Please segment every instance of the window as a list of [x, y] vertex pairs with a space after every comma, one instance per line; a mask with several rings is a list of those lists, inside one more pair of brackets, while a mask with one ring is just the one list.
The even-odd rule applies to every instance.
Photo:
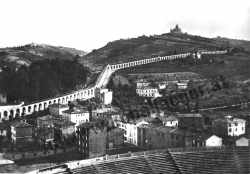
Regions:
[[235, 126], [238, 126], [238, 123], [235, 123]]
[[242, 127], [242, 132], [244, 129], [244, 127]]
[[237, 128], [235, 128], [235, 131], [237, 131]]
[[174, 139], [174, 135], [171, 135], [171, 138]]
[[230, 122], [229, 127], [231, 127], [231, 123]]
[[230, 127], [229, 130], [230, 133], [232, 131]]

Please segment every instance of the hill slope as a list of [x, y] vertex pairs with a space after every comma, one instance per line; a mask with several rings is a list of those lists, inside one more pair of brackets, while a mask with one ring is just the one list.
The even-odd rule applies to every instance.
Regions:
[[38, 61], [36, 60], [52, 59], [56, 58], [73, 60], [73, 58], [77, 56], [75, 55], [83, 56], [87, 54], [86, 52], [72, 48], [63, 47], [59, 46], [59, 47], [43, 44], [38, 44], [33, 43], [22, 46], [16, 47], [14, 47], [0, 48], [0, 67], [7, 66], [15, 67], [19, 67], [24, 64], [29, 65], [33, 62]]
[[93, 66], [99, 66], [105, 64], [110, 64], [114, 63], [131, 61], [153, 57], [161, 55], [170, 55], [191, 52], [199, 50], [214, 50], [223, 49], [220, 44], [215, 41], [215, 40], [198, 36], [189, 35], [185, 34], [172, 34], [166, 33], [168, 34], [156, 35], [148, 37], [146, 36], [142, 36], [137, 38], [125, 39], [121, 39], [116, 41], [110, 42], [100, 49], [94, 50], [90, 53], [80, 59], [79, 61], [85, 64], [88, 63]]

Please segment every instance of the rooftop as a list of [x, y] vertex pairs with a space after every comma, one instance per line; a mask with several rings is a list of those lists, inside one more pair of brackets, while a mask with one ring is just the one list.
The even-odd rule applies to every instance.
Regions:
[[184, 114], [177, 114], [176, 116], [177, 118], [190, 117], [203, 117], [201, 114], [197, 113], [188, 113]]
[[159, 116], [158, 118], [164, 122], [173, 121], [177, 121], [178, 119], [176, 117], [172, 116]]
[[27, 123], [25, 122], [27, 121], [21, 120], [23, 121], [18, 121], [16, 120], [11, 122], [11, 126], [20, 128], [25, 127], [33, 127], [33, 126]]
[[247, 121], [243, 119], [233, 118], [234, 119], [230, 118], [224, 118], [220, 119], [217, 119], [212, 122], [217, 122], [232, 123], [243, 123]]
[[60, 120], [53, 122], [60, 125], [64, 125], [62, 126], [67, 125], [73, 125], [77, 124], [70, 121], [65, 119], [66, 120]]
[[39, 116], [38, 120], [44, 120], [42, 121], [49, 120], [58, 120], [58, 117], [57, 117], [53, 115], [48, 115], [40, 117]]
[[62, 112], [62, 113], [75, 114], [86, 113], [90, 113], [88, 111], [78, 108], [72, 108], [74, 109], [70, 109], [63, 111]]
[[235, 147], [231, 148], [227, 147], [192, 147], [188, 148], [183, 148], [163, 149], [120, 154], [101, 157], [73, 162], [68, 164], [71, 172], [76, 173], [86, 173], [90, 174], [101, 173], [105, 174], [110, 173], [117, 173], [121, 174], [134, 173], [146, 173], [150, 174], [159, 173], [175, 174], [186, 173], [249, 173], [249, 165], [250, 161], [249, 156], [249, 147]]

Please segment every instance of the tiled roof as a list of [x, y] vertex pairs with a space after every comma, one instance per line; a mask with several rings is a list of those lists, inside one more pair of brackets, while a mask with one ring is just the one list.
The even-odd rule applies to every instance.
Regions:
[[59, 120], [54, 122], [54, 123], [62, 125], [73, 125], [77, 124], [70, 121], [65, 119], [66, 120]]
[[62, 108], [68, 108], [68, 106], [63, 104], [55, 103], [50, 105], [49, 106], [49, 107]]
[[178, 118], [185, 117], [183, 118], [188, 117], [202, 117], [202, 115], [198, 113], [192, 113], [194, 114], [190, 113], [186, 113], [188, 114], [177, 114], [176, 117]]
[[76, 109], [69, 109], [61, 112], [64, 112], [62, 113], [75, 114], [88, 113], [90, 113], [88, 111], [78, 108], [74, 108]]
[[38, 120], [44, 120], [42, 121], [49, 120], [57, 120], [59, 119], [55, 116], [51, 115], [46, 115], [48, 116], [39, 117]]
[[243, 119], [240, 119], [236, 118], [232, 119], [228, 118], [225, 118], [221, 119], [217, 119], [212, 122], [220, 122], [233, 123], [240, 123], [247, 122]]
[[15, 121], [17, 120], [11, 122], [11, 126], [20, 128], [23, 127], [33, 127], [33, 126], [29, 124], [24, 121]]
[[164, 122], [171, 121], [177, 121], [178, 119], [176, 117], [172, 116], [159, 116], [161, 117], [157, 117]]

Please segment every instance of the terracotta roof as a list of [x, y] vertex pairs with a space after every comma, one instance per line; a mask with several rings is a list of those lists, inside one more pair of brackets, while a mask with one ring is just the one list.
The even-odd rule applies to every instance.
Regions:
[[228, 118], [225, 118], [221, 119], [217, 119], [212, 122], [220, 122], [233, 123], [239, 123], [246, 122], [246, 120], [242, 119], [235, 118], [233, 119]]
[[25, 127], [33, 127], [33, 126], [23, 121], [18, 121], [16, 120], [11, 122], [11, 126], [16, 127], [20, 127], [18, 128]]
[[88, 111], [78, 108], [74, 109], [69, 109], [61, 112], [64, 112], [62, 113], [75, 114], [86, 113], [90, 113]]
[[55, 121], [54, 123], [62, 125], [74, 125], [77, 123], [74, 123], [68, 120], [57, 120], [59, 121]]

